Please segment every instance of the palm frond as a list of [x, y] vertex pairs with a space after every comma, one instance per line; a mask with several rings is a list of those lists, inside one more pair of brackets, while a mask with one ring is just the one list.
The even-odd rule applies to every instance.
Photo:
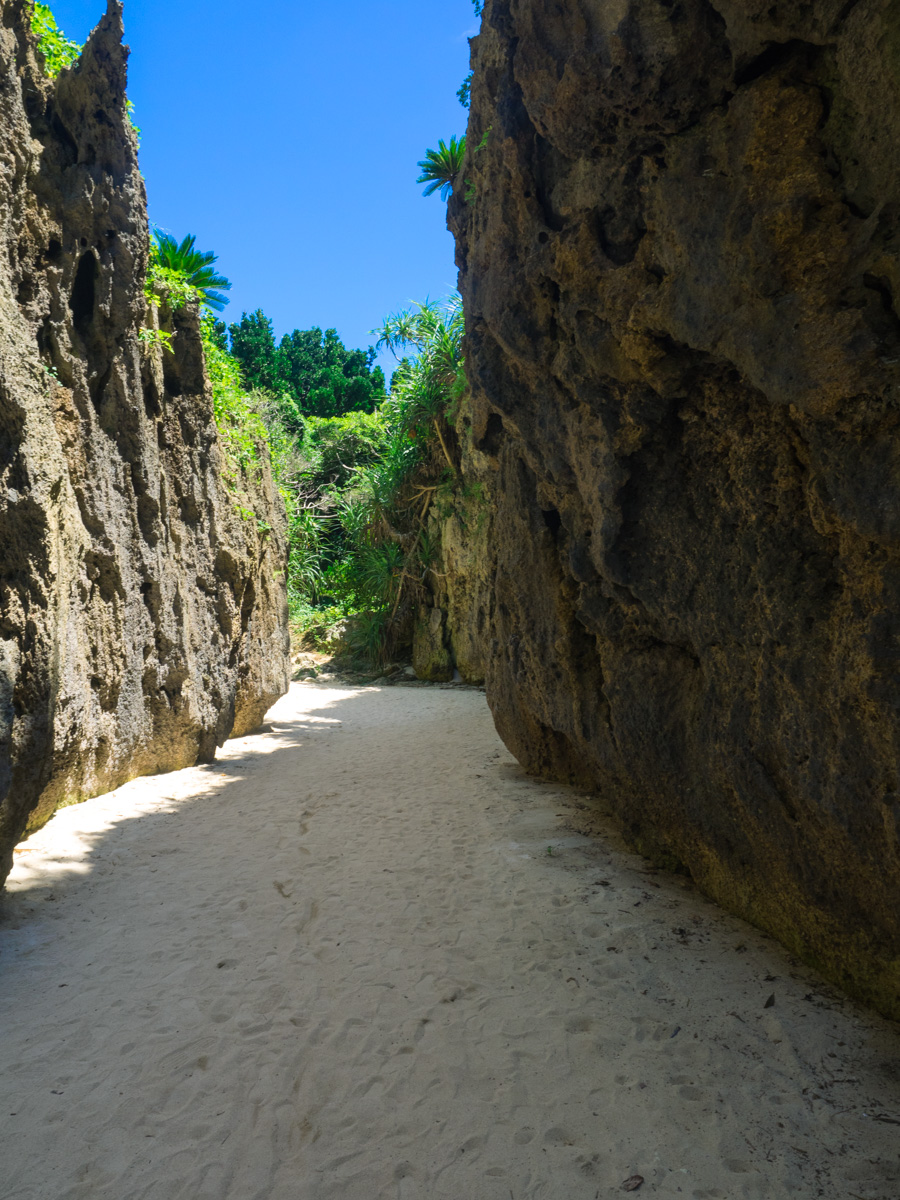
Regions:
[[187, 234], [179, 244], [171, 234], [153, 228], [154, 243], [150, 250], [154, 261], [168, 270], [176, 272], [199, 293], [202, 302], [217, 311], [222, 311], [229, 300], [221, 293], [231, 289], [231, 282], [212, 268], [218, 256], [210, 251], [199, 251], [195, 249], [196, 235]]
[[439, 140], [437, 150], [428, 149], [424, 159], [417, 163], [422, 173], [415, 182], [428, 184], [423, 193], [426, 197], [439, 189], [443, 200], [447, 199], [452, 191], [455, 180], [462, 168], [465, 152], [466, 139], [464, 135], [458, 139], [453, 135], [448, 145], [443, 139]]

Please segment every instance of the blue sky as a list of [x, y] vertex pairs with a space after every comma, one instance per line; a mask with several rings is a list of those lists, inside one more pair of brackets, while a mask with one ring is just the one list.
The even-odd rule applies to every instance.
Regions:
[[[126, 41], [130, 46], [129, 91], [142, 132], [141, 167], [147, 182], [151, 220], [178, 237], [195, 232], [198, 248], [219, 254], [217, 266], [232, 282], [231, 302], [223, 315], [230, 322], [260, 306], [273, 319], [277, 335], [294, 328], [335, 327], [348, 346], [366, 346], [381, 318], [413, 301], [446, 295], [456, 284], [452, 239], [445, 227], [445, 206], [437, 195], [423, 199], [416, 163], [440, 139], [464, 133], [467, 115], [454, 94], [468, 71], [468, 42], [479, 26], [471, 0], [256, 0], [125, 0]], [[58, 24], [69, 37], [82, 42], [105, 9], [105, 0], [49, 0]]]

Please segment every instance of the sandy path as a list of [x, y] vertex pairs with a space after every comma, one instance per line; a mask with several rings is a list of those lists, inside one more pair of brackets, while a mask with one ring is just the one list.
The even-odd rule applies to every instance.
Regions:
[[348, 690], [296, 685], [271, 713], [271, 732], [229, 743], [216, 765], [133, 782], [109, 796], [63, 811], [19, 852], [0, 926], [0, 1164], [0, 1194], [7, 1200], [586, 1200], [619, 1194], [627, 1176], [643, 1175], [642, 1196], [777, 1200], [787, 1196], [895, 1200], [900, 1196], [900, 1031], [838, 998], [769, 941], [705, 903], [682, 881], [653, 871], [611, 842], [590, 841], [565, 829], [579, 796], [526, 779], [498, 741], [478, 691], [403, 688]]

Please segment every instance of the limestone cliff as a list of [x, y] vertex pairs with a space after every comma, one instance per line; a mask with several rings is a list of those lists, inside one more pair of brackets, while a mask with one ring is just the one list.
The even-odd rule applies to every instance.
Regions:
[[450, 203], [467, 323], [467, 366], [472, 392], [468, 469], [491, 495], [492, 533], [477, 563], [467, 630], [482, 629], [488, 695], [500, 734], [529, 770], [601, 788], [635, 844], [664, 862], [684, 864], [707, 893], [771, 932], [850, 991], [900, 1018], [900, 679], [900, 176], [900, 15], [890, 0], [783, 0], [488, 0], [477, 44], [466, 170]]
[[162, 314], [173, 334], [171, 354], [139, 338], [140, 329], [156, 321], [143, 296], [148, 250], [146, 202], [125, 102], [126, 51], [122, 46], [121, 4], [113, 0], [77, 63], [51, 84], [39, 68], [25, 0], [2, 0], [0, 27], [0, 509], [0, 881], [10, 868], [13, 843], [62, 804], [108, 790], [136, 774], [173, 769], [211, 758], [226, 736], [255, 727], [288, 681], [282, 508], [265, 465], [225, 486], [227, 466], [217, 434], [195, 311]]

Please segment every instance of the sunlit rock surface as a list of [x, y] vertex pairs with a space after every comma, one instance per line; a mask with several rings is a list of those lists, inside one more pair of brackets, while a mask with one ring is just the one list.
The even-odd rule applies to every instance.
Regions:
[[465, 468], [489, 493], [490, 535], [470, 563], [471, 606], [450, 637], [463, 642], [481, 628], [489, 700], [502, 737], [529, 770], [598, 787], [615, 806], [633, 843], [662, 862], [685, 865], [709, 895], [768, 930], [856, 995], [900, 1018], [900, 782], [898, 776], [900, 625], [900, 323], [896, 303], [900, 277], [900, 15], [888, 0], [764, 3], [760, 0], [487, 0], [475, 67], [467, 163], [450, 205], [466, 311], [468, 372], [473, 392]]
[[288, 682], [282, 507], [264, 465], [256, 482], [246, 485], [253, 513], [242, 515], [222, 476], [227, 468], [216, 432], [195, 311], [167, 315], [174, 355], [141, 344], [138, 331], [150, 320], [143, 295], [148, 246], [146, 200], [125, 105], [125, 67], [120, 4], [113, 0], [78, 63], [49, 84], [37, 66], [29, 23], [31, 6], [20, 0], [2, 0], [0, 31], [0, 513], [0, 881], [10, 867], [13, 843], [60, 805], [111, 789], [136, 774], [178, 768], [212, 756], [225, 737], [254, 728]]

